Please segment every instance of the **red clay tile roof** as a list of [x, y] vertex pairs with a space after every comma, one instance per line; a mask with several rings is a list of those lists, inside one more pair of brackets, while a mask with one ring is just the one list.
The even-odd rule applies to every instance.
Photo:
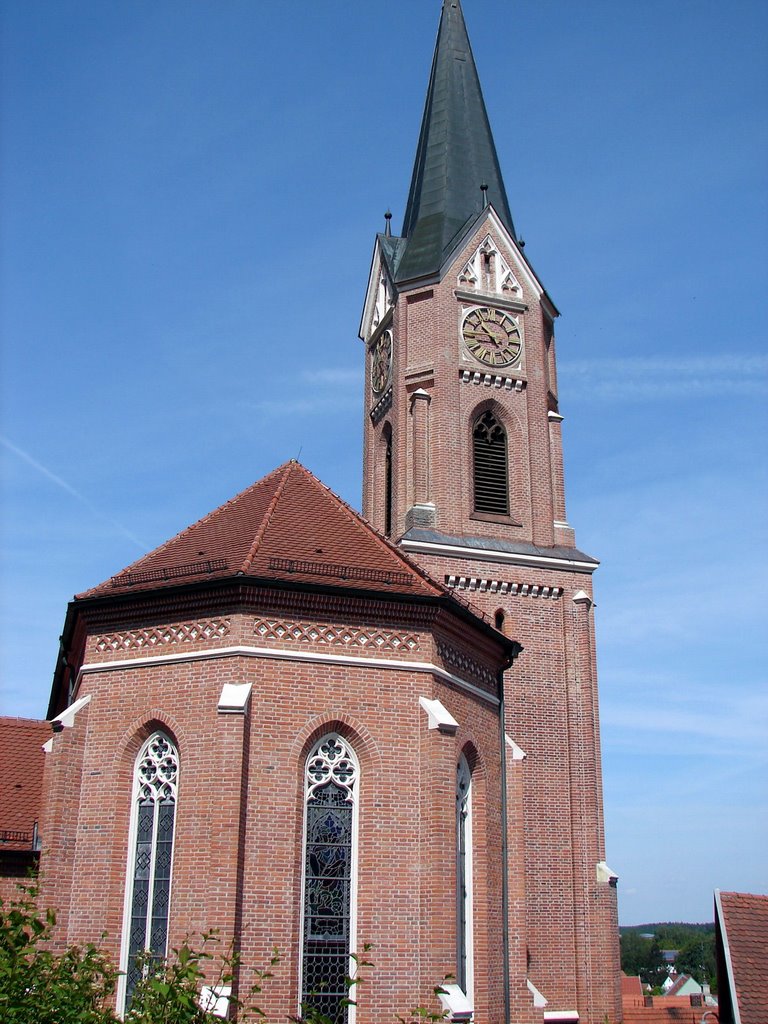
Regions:
[[77, 597], [82, 598], [114, 596], [183, 584], [241, 576], [279, 581], [288, 581], [419, 596], [436, 596], [447, 592], [298, 462], [292, 461], [280, 467], [202, 519], [105, 582]]
[[720, 908], [719, 920], [724, 942], [727, 947], [726, 961], [731, 991], [738, 1004], [738, 1018], [742, 1024], [766, 1024], [768, 1020], [768, 973], [765, 968], [768, 961], [768, 896], [730, 892], [720, 892], [715, 895]]
[[717, 1024], [719, 1019], [717, 1008], [705, 1006], [697, 1007], [687, 1005], [663, 1006], [663, 997], [654, 997], [654, 1007], [644, 1007], [623, 1005], [623, 1024], [699, 1024], [706, 1012], [705, 1024]]
[[42, 780], [45, 755], [41, 746], [52, 735], [49, 722], [19, 718], [1, 717], [0, 722], [0, 849], [31, 849], [33, 826], [39, 819], [42, 795]]
[[642, 1000], [643, 994], [641, 980], [639, 976], [628, 976], [622, 972], [621, 975], [621, 990], [622, 998], [627, 997], [633, 997]]

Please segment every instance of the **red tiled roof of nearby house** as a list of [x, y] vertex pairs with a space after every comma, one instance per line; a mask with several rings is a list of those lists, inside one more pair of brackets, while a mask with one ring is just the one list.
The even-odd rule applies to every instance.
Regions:
[[447, 592], [377, 532], [365, 520], [297, 461], [286, 463], [109, 580], [82, 594], [81, 598], [115, 596], [184, 584], [237, 577], [311, 584], [421, 596], [436, 596]]
[[687, 982], [691, 980], [691, 976], [683, 973], [675, 976], [674, 984], [666, 991], [665, 996], [668, 998], [677, 996], [680, 990], [684, 987]]
[[623, 1024], [700, 1024], [703, 1016], [707, 1012], [706, 1024], [716, 1024], [719, 1020], [717, 1009], [705, 1006], [695, 1007], [683, 1005], [667, 1006], [658, 1004], [663, 1001], [663, 997], [654, 997], [654, 1007], [640, 1007], [623, 1005]]
[[41, 746], [52, 735], [49, 722], [4, 716], [0, 720], [0, 850], [15, 850], [32, 849], [34, 824], [39, 820], [42, 795], [42, 781], [45, 755]]
[[716, 907], [719, 903], [719, 921], [726, 953], [726, 964], [730, 989], [738, 1004], [738, 1018], [742, 1024], [766, 1024], [768, 1020], [768, 974], [766, 970], [766, 951], [768, 947], [768, 896], [730, 892], [718, 892], [716, 896]]
[[622, 972], [621, 977], [621, 991], [622, 999], [627, 998], [631, 998], [642, 1001], [643, 997], [642, 984], [639, 976], [628, 976]]

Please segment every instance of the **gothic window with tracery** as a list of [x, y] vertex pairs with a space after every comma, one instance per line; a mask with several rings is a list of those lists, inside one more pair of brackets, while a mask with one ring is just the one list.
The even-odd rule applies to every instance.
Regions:
[[138, 955], [147, 950], [150, 958], [159, 960], [166, 955], [179, 764], [177, 749], [168, 736], [156, 731], [143, 746], [136, 761], [131, 833], [133, 837], [128, 890], [128, 931], [125, 988], [125, 1007], [129, 1006], [133, 992], [142, 970], [137, 962]]
[[385, 424], [383, 432], [383, 437], [385, 448], [384, 483], [384, 531], [386, 536], [391, 536], [392, 530], [392, 459], [393, 455], [392, 448], [392, 430], [390, 424]]
[[342, 737], [334, 733], [324, 737], [315, 745], [306, 762], [305, 781], [305, 822], [301, 1002], [339, 1021], [350, 1021], [349, 1008], [342, 1008], [340, 1002], [348, 996], [346, 979], [350, 972], [350, 954], [353, 950], [356, 839], [359, 766], [353, 750]]
[[472, 919], [473, 897], [472, 866], [471, 773], [467, 760], [462, 753], [457, 766], [456, 805], [456, 851], [457, 865], [456, 870], [457, 892], [457, 983], [469, 998], [471, 996], [473, 971], [472, 958]]
[[507, 440], [506, 430], [489, 409], [476, 418], [473, 431], [474, 512], [502, 515], [509, 515]]

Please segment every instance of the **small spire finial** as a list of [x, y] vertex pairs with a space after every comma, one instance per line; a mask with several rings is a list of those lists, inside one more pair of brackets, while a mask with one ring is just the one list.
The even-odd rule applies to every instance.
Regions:
[[488, 187], [487, 182], [483, 181], [480, 186], [481, 191], [483, 194], [483, 208], [486, 208], [488, 205]]
[[391, 237], [391, 223], [392, 215], [391, 210], [387, 209], [385, 213], [385, 237]]

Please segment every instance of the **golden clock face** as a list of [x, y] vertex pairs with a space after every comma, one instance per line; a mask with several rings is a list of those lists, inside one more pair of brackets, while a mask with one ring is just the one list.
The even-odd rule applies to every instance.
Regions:
[[390, 378], [392, 359], [392, 333], [387, 330], [378, 338], [372, 350], [371, 373], [371, 386], [374, 393], [379, 394], [384, 390]]
[[480, 362], [491, 367], [509, 366], [519, 361], [522, 348], [522, 340], [519, 327], [514, 319], [505, 312], [487, 307], [479, 307], [469, 311], [465, 316], [462, 326], [462, 338], [469, 352]]

